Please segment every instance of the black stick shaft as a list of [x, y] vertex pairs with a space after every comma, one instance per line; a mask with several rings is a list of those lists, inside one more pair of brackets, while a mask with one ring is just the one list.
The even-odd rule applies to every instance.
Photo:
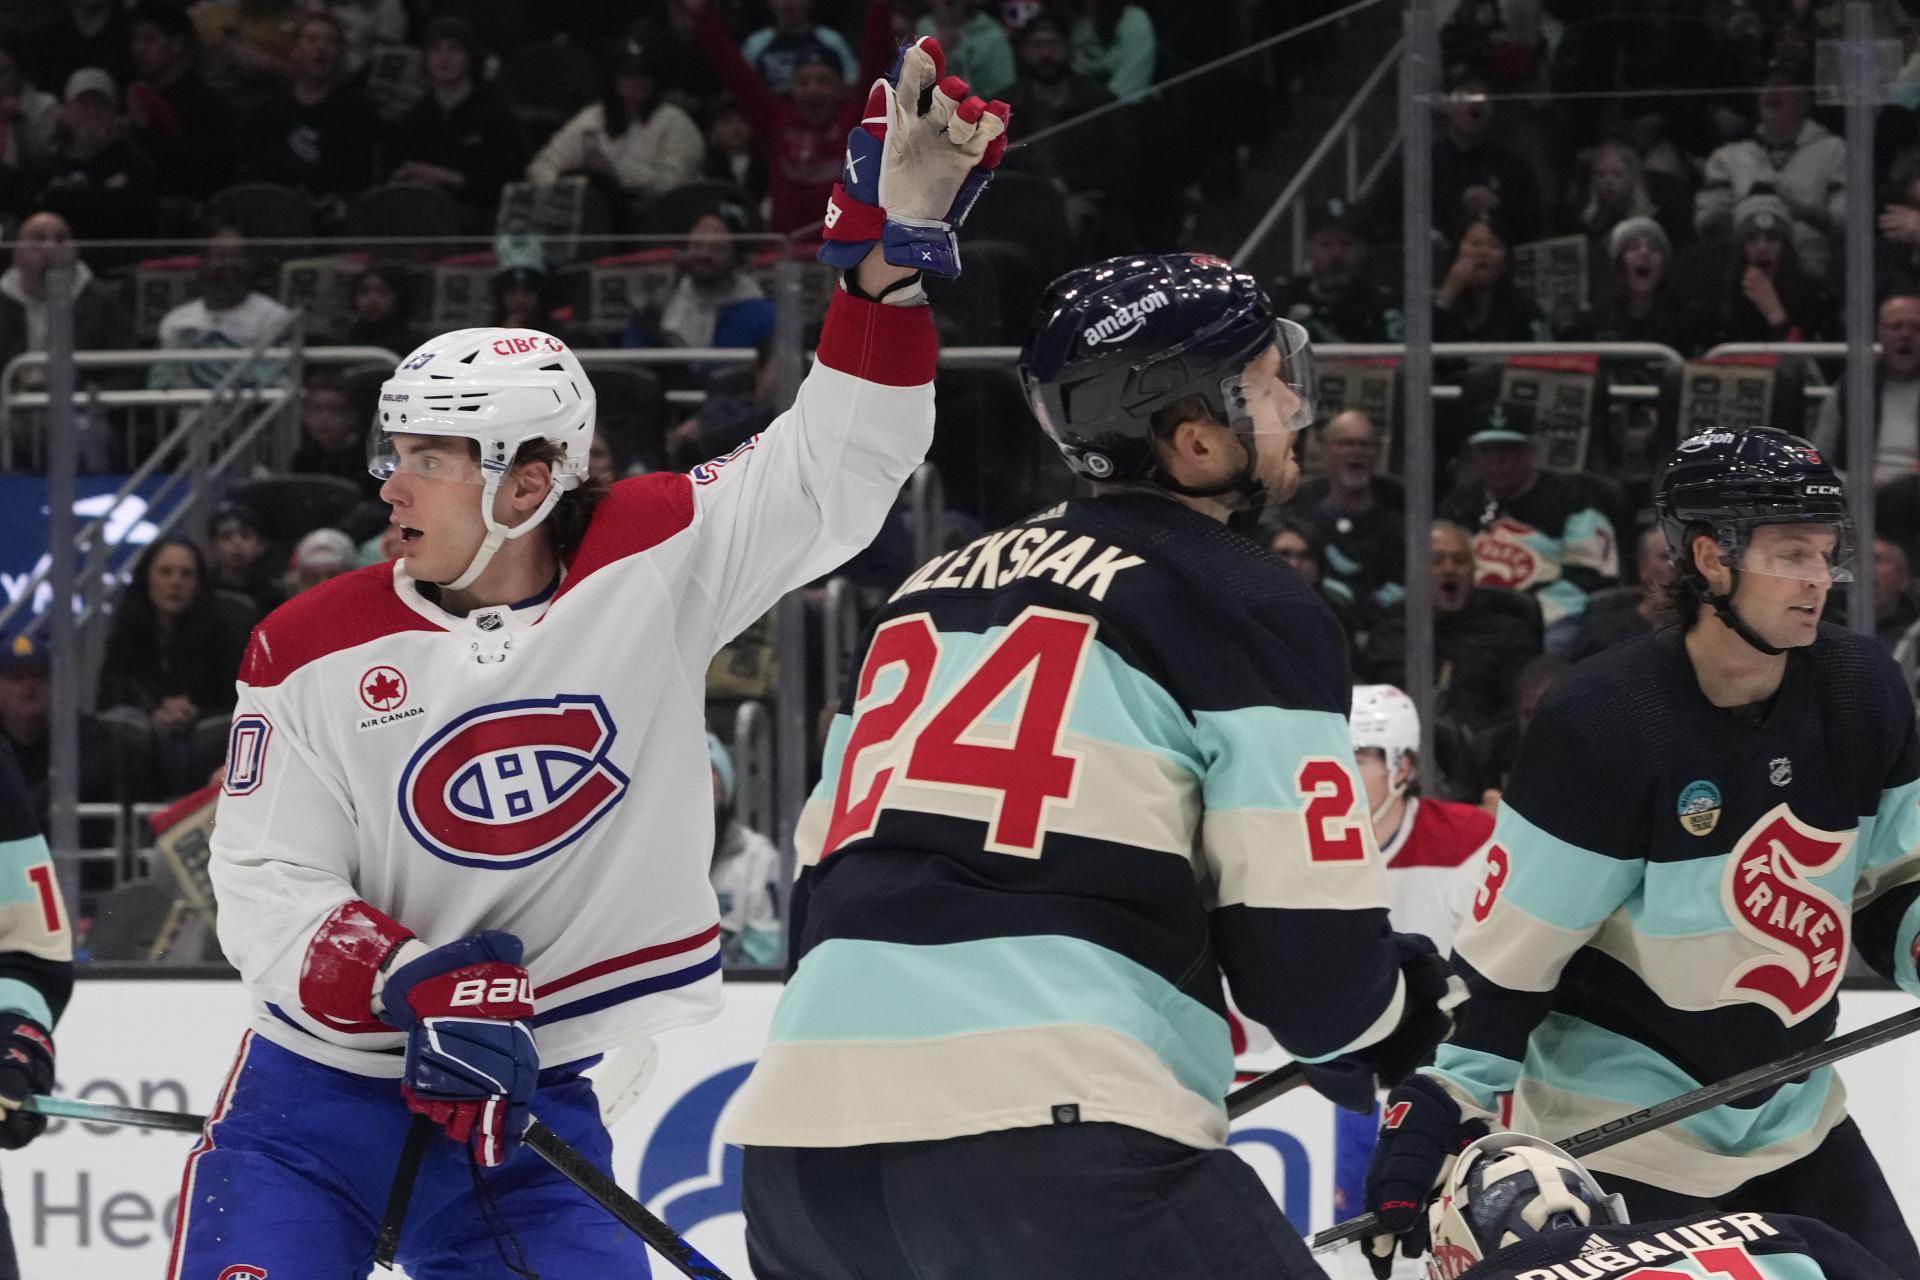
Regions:
[[587, 1159], [583, 1155], [536, 1119], [530, 1123], [524, 1137], [525, 1144], [637, 1235], [690, 1280], [729, 1280], [726, 1274]]
[[1235, 1119], [1304, 1083], [1306, 1078], [1304, 1069], [1299, 1062], [1290, 1062], [1229, 1093], [1224, 1102], [1230, 1118]]
[[[1742, 1073], [1611, 1120], [1556, 1144], [1576, 1158], [1741, 1098], [1920, 1029], [1920, 1009], [1911, 1010]], [[1368, 1212], [1314, 1235], [1310, 1247], [1316, 1253], [1377, 1232], [1377, 1218]]]
[[412, 1118], [393, 1178], [374, 1252], [374, 1261], [377, 1266], [389, 1270], [393, 1269], [401, 1232], [419, 1169], [434, 1131], [434, 1125], [426, 1116], [415, 1114]]

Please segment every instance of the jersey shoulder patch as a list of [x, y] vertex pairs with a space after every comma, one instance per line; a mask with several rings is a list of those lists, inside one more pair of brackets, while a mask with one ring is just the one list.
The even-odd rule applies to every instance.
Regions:
[[437, 629], [429, 620], [406, 605], [398, 596], [393, 585], [394, 565], [385, 561], [341, 575], [301, 593], [274, 610], [254, 630], [239, 672], [241, 681], [255, 688], [279, 685], [304, 666], [319, 659], [401, 631]]

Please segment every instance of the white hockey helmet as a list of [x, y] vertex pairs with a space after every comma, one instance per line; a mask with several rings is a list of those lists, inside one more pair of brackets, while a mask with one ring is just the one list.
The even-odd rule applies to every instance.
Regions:
[[[477, 442], [480, 461], [475, 475], [488, 536], [465, 571], [446, 587], [459, 590], [475, 581], [505, 539], [522, 537], [543, 522], [564, 493], [579, 486], [586, 476], [596, 411], [596, 393], [575, 354], [560, 340], [537, 330], [487, 327], [450, 331], [416, 348], [383, 384], [369, 445], [369, 470], [384, 481], [400, 464], [391, 437], [396, 434], [460, 436]], [[564, 455], [552, 468], [552, 485], [541, 506], [525, 521], [511, 528], [497, 523], [492, 512], [495, 495], [520, 446], [536, 439], [559, 444]]]
[[1355, 751], [1372, 748], [1382, 751], [1390, 775], [1403, 757], [1418, 752], [1421, 732], [1418, 710], [1410, 697], [1397, 687], [1385, 684], [1355, 685], [1350, 716], [1351, 737]]
[[1453, 1280], [1497, 1250], [1553, 1230], [1627, 1224], [1629, 1220], [1623, 1198], [1608, 1194], [1579, 1162], [1551, 1142], [1522, 1133], [1500, 1131], [1471, 1143], [1459, 1155], [1428, 1211], [1431, 1240], [1428, 1268], [1430, 1280]]

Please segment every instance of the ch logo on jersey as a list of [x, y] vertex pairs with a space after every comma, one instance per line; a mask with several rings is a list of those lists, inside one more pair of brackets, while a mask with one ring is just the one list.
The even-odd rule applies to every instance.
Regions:
[[1801, 823], [1784, 802], [1765, 814], [1735, 846], [1722, 881], [1723, 905], [1737, 932], [1765, 948], [1765, 954], [1740, 964], [1729, 976], [1721, 992], [1723, 998], [1760, 1004], [1775, 1012], [1787, 1026], [1797, 1024], [1821, 1009], [1838, 989], [1849, 945], [1850, 915], [1844, 903], [1812, 882], [1812, 877], [1837, 868], [1849, 853], [1855, 834], [1826, 832]]
[[1514, 518], [1503, 516], [1481, 530], [1472, 542], [1478, 571], [1476, 580], [1480, 585], [1517, 590], [1522, 590], [1555, 577], [1532, 543], [1541, 536], [1538, 530]]
[[540, 860], [584, 836], [624, 795], [630, 780], [607, 759], [617, 731], [603, 701], [598, 696], [562, 694], [552, 698], [489, 705], [473, 710], [437, 732], [412, 755], [400, 779], [398, 795], [402, 819], [415, 838], [434, 855], [461, 865], [499, 869], [517, 868]]
[[216, 1280], [266, 1280], [269, 1274], [267, 1269], [247, 1264], [236, 1264], [222, 1269]]

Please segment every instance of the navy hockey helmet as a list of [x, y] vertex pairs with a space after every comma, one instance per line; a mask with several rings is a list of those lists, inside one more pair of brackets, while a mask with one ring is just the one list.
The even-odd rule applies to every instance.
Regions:
[[1279, 347], [1281, 377], [1301, 403], [1285, 425], [1296, 431], [1313, 423], [1314, 372], [1311, 348], [1303, 328], [1278, 316], [1264, 288], [1220, 259], [1196, 253], [1116, 257], [1069, 272], [1053, 281], [1038, 307], [1023, 346], [1019, 376], [1036, 419], [1077, 474], [1099, 481], [1140, 479], [1153, 472], [1150, 419], [1157, 410], [1191, 395], [1203, 396], [1214, 419], [1241, 432], [1247, 420], [1239, 389], [1240, 374], [1269, 346]]
[[1429, 1209], [1430, 1249], [1428, 1267], [1430, 1280], [1453, 1280], [1499, 1249], [1558, 1230], [1626, 1225], [1629, 1220], [1622, 1196], [1606, 1193], [1589, 1172], [1558, 1146], [1527, 1134], [1509, 1131], [1491, 1134], [1468, 1145], [1453, 1163]]

